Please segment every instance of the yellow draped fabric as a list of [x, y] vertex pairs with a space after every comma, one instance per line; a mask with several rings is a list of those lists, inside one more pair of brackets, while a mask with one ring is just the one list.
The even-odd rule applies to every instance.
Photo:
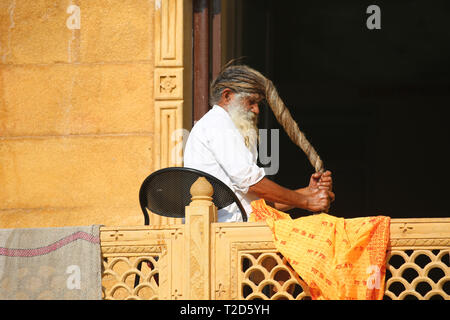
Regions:
[[272, 230], [276, 247], [302, 279], [308, 284], [312, 299], [350, 300], [381, 300], [384, 294], [386, 251], [389, 240], [390, 218], [385, 216], [366, 217], [347, 219], [335, 217], [324, 213], [293, 219], [287, 214], [268, 206], [263, 199], [251, 202], [253, 210], [249, 221], [265, 221]]

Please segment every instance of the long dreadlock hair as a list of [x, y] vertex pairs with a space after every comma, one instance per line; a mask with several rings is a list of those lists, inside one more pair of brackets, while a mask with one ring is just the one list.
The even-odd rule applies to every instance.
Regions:
[[240, 93], [257, 94], [266, 99], [276, 118], [292, 141], [303, 150], [310, 162], [317, 172], [323, 172], [324, 168], [323, 163], [316, 151], [299, 128], [292, 116], [280, 97], [273, 83], [259, 72], [245, 65], [233, 65], [234, 61], [230, 61], [223, 69], [217, 77], [211, 84], [210, 91], [210, 101], [211, 105], [217, 104], [221, 97], [223, 90], [227, 88], [236, 93]]

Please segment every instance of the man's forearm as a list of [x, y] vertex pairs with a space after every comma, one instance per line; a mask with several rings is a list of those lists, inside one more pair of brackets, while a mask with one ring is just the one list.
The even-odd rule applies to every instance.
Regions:
[[308, 200], [305, 194], [305, 188], [298, 189], [294, 191], [283, 187], [265, 177], [257, 183], [255, 185], [251, 186], [249, 190], [253, 192], [259, 196], [259, 197], [271, 202], [275, 202], [275, 208], [282, 210], [288, 210], [294, 207], [305, 209], [307, 209]]
[[276, 209], [280, 211], [287, 211], [292, 209], [295, 208], [294, 206], [290, 205], [286, 205], [278, 202], [272, 203], [269, 202], [268, 205], [271, 206]]

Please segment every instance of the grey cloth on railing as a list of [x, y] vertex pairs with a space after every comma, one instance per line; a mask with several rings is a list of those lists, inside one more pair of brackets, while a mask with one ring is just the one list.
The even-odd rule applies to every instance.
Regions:
[[101, 265], [100, 228], [99, 224], [90, 226], [49, 228], [7, 229], [0, 229], [0, 299], [7, 300], [94, 300], [101, 299]]

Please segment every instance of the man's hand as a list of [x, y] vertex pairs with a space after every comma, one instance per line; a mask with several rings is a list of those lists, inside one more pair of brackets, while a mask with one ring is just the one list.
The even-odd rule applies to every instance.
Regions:
[[315, 212], [326, 212], [329, 210], [331, 202], [333, 201], [334, 197], [334, 193], [325, 189], [310, 189], [308, 188], [309, 195], [307, 197], [307, 203], [306, 208], [308, 211]]
[[307, 188], [306, 188], [309, 194], [308, 198], [307, 210], [314, 212], [328, 212], [330, 205], [335, 199], [335, 195], [332, 191], [332, 173], [329, 171], [323, 172], [325, 173], [317, 172], [311, 175], [310, 182]]
[[308, 187], [292, 190], [283, 187], [265, 177], [248, 189], [259, 197], [264, 199], [269, 202], [273, 202], [276, 209], [284, 211], [295, 207], [304, 209], [313, 212], [324, 212], [328, 211], [331, 202], [335, 199], [335, 194], [331, 191], [332, 187], [332, 183], [331, 172], [328, 171], [324, 173], [313, 174], [311, 178], [310, 184]]
[[333, 192], [332, 191], [332, 183], [333, 185], [332, 177], [332, 173], [329, 171], [327, 171], [323, 173], [317, 172], [311, 175], [310, 182], [308, 187], [310, 191], [321, 190], [325, 190], [330, 191], [331, 201], [331, 202], [335, 200], [335, 196]]

